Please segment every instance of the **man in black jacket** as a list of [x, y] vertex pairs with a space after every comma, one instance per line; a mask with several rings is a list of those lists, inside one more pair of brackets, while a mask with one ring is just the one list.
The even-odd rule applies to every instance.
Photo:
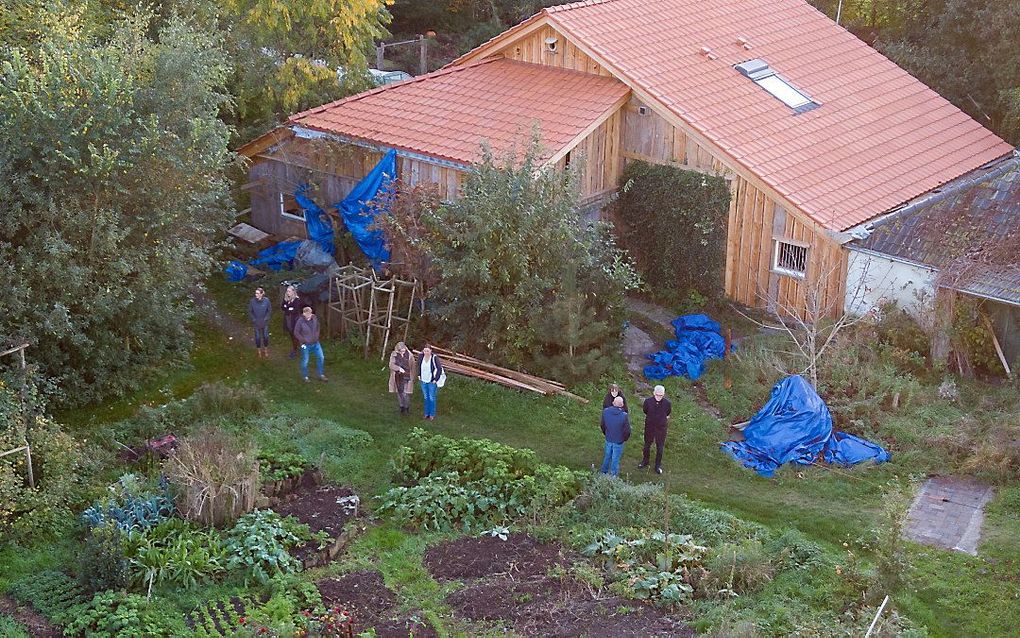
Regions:
[[604, 457], [601, 468], [601, 472], [619, 476], [619, 466], [625, 442], [630, 438], [631, 430], [628, 415], [623, 409], [624, 401], [622, 396], [618, 396], [610, 407], [604, 409], [601, 424], [601, 429], [605, 436]]
[[648, 467], [650, 448], [653, 441], [656, 446], [655, 472], [662, 475], [662, 457], [667, 431], [667, 426], [671, 411], [671, 402], [665, 398], [665, 388], [661, 385], [656, 385], [653, 391], [653, 396], [646, 399], [643, 404], [643, 410], [645, 417], [643, 457], [637, 469], [643, 469]]

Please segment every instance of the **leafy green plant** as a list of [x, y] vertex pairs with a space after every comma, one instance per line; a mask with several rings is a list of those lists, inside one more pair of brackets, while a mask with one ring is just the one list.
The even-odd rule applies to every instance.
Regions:
[[708, 548], [694, 543], [692, 536], [654, 531], [650, 532], [638, 530], [624, 535], [618, 534], [612, 530], [607, 530], [582, 551], [582, 555], [599, 558], [622, 592], [629, 596], [667, 606], [675, 606], [690, 600], [694, 589], [690, 582], [692, 578], [692, 571], [701, 569], [703, 559]]
[[261, 583], [267, 583], [272, 576], [301, 570], [301, 562], [289, 554], [287, 550], [311, 538], [308, 526], [297, 522], [291, 518], [284, 518], [271, 510], [256, 510], [240, 518], [235, 526], [227, 533], [226, 544], [228, 556], [227, 565], [229, 569], [239, 569], [245, 574], [245, 578], [252, 578]]
[[172, 622], [165, 614], [161, 614], [156, 606], [148, 601], [142, 596], [110, 591], [99, 593], [87, 603], [74, 607], [68, 615], [69, 621], [65, 628], [65, 634], [71, 636], [83, 634], [92, 638], [168, 638], [179, 634], [183, 628], [180, 622]]
[[79, 583], [63, 572], [55, 570], [47, 570], [24, 578], [13, 583], [9, 593], [19, 602], [30, 604], [45, 617], [52, 622], [59, 625], [67, 623], [69, 611], [74, 607], [89, 600], [89, 595]]
[[174, 508], [168, 482], [161, 480], [157, 490], [148, 490], [143, 481], [133, 474], [124, 474], [109, 489], [111, 495], [85, 510], [81, 517], [85, 524], [91, 527], [98, 527], [110, 524], [129, 535], [142, 533], [168, 519], [173, 515]]
[[131, 579], [133, 583], [149, 590], [155, 585], [168, 584], [188, 589], [211, 582], [226, 570], [227, 552], [219, 533], [214, 530], [198, 530], [181, 519], [171, 519], [155, 527], [145, 535], [135, 540], [130, 551]]
[[260, 463], [260, 476], [264, 482], [272, 482], [294, 477], [301, 476], [309, 466], [300, 454], [293, 452], [283, 452], [264, 448], [259, 451], [257, 457]]

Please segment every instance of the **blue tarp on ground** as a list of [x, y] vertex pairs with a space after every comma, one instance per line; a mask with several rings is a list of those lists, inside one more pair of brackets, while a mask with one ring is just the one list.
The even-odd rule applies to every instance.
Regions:
[[745, 439], [741, 441], [729, 441], [722, 444], [721, 448], [747, 467], [755, 470], [762, 476], [771, 477], [780, 466], [788, 462], [806, 465], [816, 461], [821, 454], [827, 462], [848, 465], [871, 459], [882, 463], [890, 458], [889, 453], [876, 444], [842, 432], [833, 432], [831, 415], [826, 405], [808, 382], [799, 376], [791, 376], [782, 380], [773, 387], [769, 400], [743, 430]]
[[336, 205], [346, 226], [361, 249], [370, 260], [374, 268], [378, 268], [381, 263], [389, 260], [390, 254], [385, 244], [385, 238], [382, 230], [370, 228], [374, 222], [374, 211], [368, 204], [382, 189], [386, 188], [396, 175], [396, 151], [390, 149], [368, 175], [353, 189], [343, 201]]
[[279, 270], [285, 265], [289, 265], [294, 259], [298, 249], [302, 242], [298, 240], [281, 242], [276, 244], [259, 252], [257, 257], [249, 263], [255, 267], [263, 266], [273, 270]]
[[720, 324], [703, 314], [679, 316], [671, 322], [674, 328], [676, 339], [667, 341], [665, 345], [666, 349], [647, 356], [655, 363], [644, 367], [644, 375], [650, 379], [661, 379], [671, 376], [686, 376], [695, 381], [703, 374], [706, 360], [713, 358], [722, 358], [725, 353], [725, 340], [720, 333]]

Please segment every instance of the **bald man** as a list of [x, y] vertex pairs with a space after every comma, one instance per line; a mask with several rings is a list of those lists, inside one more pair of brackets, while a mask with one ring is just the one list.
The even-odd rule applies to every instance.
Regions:
[[656, 446], [655, 470], [658, 475], [663, 473], [661, 464], [667, 431], [668, 420], [671, 414], [671, 402], [665, 398], [665, 388], [661, 385], [655, 385], [653, 392], [653, 396], [646, 399], [643, 404], [643, 411], [645, 416], [643, 457], [638, 469], [648, 468], [651, 444], [654, 442]]
[[631, 428], [627, 413], [623, 410], [624, 400], [622, 396], [617, 396], [610, 407], [604, 408], [601, 421], [601, 429], [605, 436], [604, 457], [601, 468], [601, 473], [618, 476], [620, 461], [623, 452], [624, 444], [629, 438], [631, 434]]

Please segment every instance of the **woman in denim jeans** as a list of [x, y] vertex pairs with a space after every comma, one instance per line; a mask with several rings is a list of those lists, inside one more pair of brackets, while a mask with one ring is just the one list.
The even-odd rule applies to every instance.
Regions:
[[418, 375], [424, 398], [424, 420], [434, 420], [436, 415], [436, 405], [439, 379], [444, 375], [442, 364], [438, 357], [433, 354], [430, 344], [425, 344], [422, 349], [421, 358], [418, 368]]

